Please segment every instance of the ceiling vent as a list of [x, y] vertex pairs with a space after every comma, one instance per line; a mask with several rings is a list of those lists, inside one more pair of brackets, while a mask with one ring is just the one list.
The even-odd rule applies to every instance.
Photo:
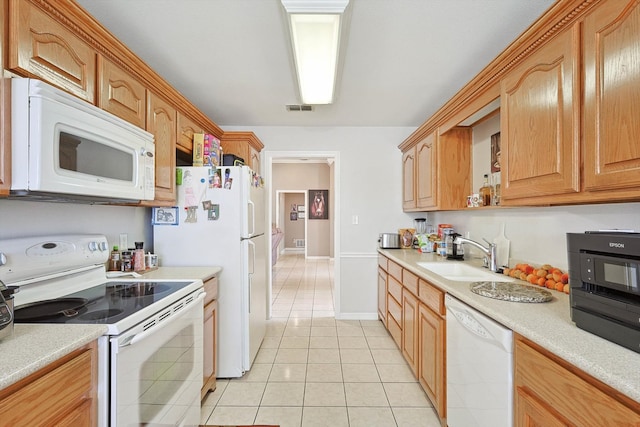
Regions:
[[292, 104], [294, 105], [286, 105], [287, 112], [288, 111], [302, 111], [300, 112], [309, 111], [313, 111], [313, 107], [311, 105], [307, 105], [301, 104], [303, 105], [296, 104]]

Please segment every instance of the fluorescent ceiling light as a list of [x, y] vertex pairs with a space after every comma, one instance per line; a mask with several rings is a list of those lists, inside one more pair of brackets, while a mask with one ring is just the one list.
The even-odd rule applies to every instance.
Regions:
[[347, 5], [349, 0], [320, 1], [316, 0], [281, 0], [287, 12], [296, 71], [302, 103], [307, 104], [329, 104], [333, 102], [338, 62], [342, 15]]

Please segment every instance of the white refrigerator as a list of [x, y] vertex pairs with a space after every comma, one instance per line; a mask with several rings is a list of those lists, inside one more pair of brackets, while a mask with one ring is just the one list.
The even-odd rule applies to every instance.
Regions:
[[250, 369], [264, 337], [266, 329], [267, 297], [266, 284], [267, 275], [264, 196], [265, 191], [262, 179], [246, 166], [222, 167], [177, 167], [177, 208], [170, 209], [154, 208], [154, 251], [158, 254], [160, 266], [220, 266], [218, 308], [217, 378], [239, 378]]

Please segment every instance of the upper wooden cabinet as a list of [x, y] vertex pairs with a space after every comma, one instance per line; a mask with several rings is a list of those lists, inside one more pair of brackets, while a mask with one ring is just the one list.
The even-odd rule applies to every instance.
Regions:
[[519, 64], [502, 80], [501, 101], [501, 149], [502, 201], [507, 202], [511, 199], [532, 198], [557, 194], [580, 192], [579, 171], [579, 99], [578, 45], [579, 35], [576, 27], [560, 34]]
[[584, 187], [591, 197], [598, 193], [602, 196], [616, 198], [615, 190], [622, 196], [640, 196], [640, 116], [637, 109], [640, 104], [640, 6], [636, 1], [620, 0], [603, 3], [586, 16], [584, 23], [584, 120]]
[[99, 76], [98, 80], [99, 88], [98, 93], [97, 106], [141, 128], [145, 128], [146, 120], [146, 89], [142, 83], [120, 67], [104, 57], [100, 56], [98, 59], [99, 67]]
[[154, 135], [155, 141], [155, 200], [152, 205], [167, 204], [171, 204], [175, 203], [176, 197], [175, 187], [176, 183], [175, 176], [176, 159], [175, 155], [177, 134], [177, 113], [175, 108], [162, 98], [151, 92], [148, 97], [147, 118], [147, 130]]
[[8, 68], [21, 75], [38, 77], [55, 85], [91, 103], [95, 103], [96, 79], [96, 52], [91, 46], [83, 41], [71, 31], [56, 21], [41, 9], [24, 0], [9, 0], [9, 39]]
[[408, 211], [413, 210], [417, 207], [415, 190], [416, 172], [416, 148], [415, 146], [402, 153], [402, 172], [403, 180], [402, 184], [403, 192], [403, 210]]
[[437, 205], [437, 177], [436, 134], [431, 134], [416, 145], [415, 152], [416, 162], [416, 172], [415, 170], [416, 179], [415, 183], [416, 189], [416, 201], [417, 207], [432, 207]]
[[232, 131], [228, 132], [224, 132], [221, 139], [221, 143], [224, 154], [233, 154], [243, 159], [246, 165], [250, 167], [254, 171], [259, 174], [261, 173], [260, 156], [260, 152], [264, 147], [263, 143], [261, 142], [253, 132]]
[[429, 134], [415, 145], [403, 152], [403, 210], [408, 211], [451, 210], [466, 207], [466, 199], [471, 191], [471, 148], [472, 136], [470, 128], [457, 127], [439, 135], [433, 133]]
[[202, 127], [195, 123], [196, 122], [184, 114], [178, 111], [177, 120], [178, 132], [176, 149], [187, 154], [192, 155], [194, 134], [199, 133], [203, 133], [205, 132]]
[[[9, 85], [9, 79], [0, 79], [0, 196], [6, 196], [10, 193], [11, 179], [11, 157], [10, 134], [11, 127]], [[0, 34], [5, 34], [6, 27], [5, 22], [6, 7], [2, 6], [0, 9]], [[0, 69], [4, 69], [5, 46], [5, 40], [3, 37], [0, 41]]]

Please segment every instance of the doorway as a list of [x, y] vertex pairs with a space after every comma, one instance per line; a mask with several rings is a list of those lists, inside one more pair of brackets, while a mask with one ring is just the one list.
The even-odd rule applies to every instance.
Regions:
[[[276, 190], [276, 199], [275, 226], [282, 234], [281, 242], [276, 249], [277, 253], [271, 256], [277, 256], [279, 252], [298, 253], [303, 253], [306, 260], [307, 257], [306, 244], [307, 239], [306, 222], [307, 215], [306, 208], [306, 191], [280, 190]], [[272, 258], [272, 266], [278, 261]], [[271, 242], [275, 248], [276, 242]]]
[[[333, 151], [264, 151], [267, 198], [267, 214], [269, 223], [274, 226], [283, 215], [290, 215], [280, 208], [280, 202], [278, 191], [304, 193], [308, 198], [308, 190], [313, 189], [328, 190], [328, 218], [324, 220], [315, 220], [313, 229], [319, 229], [323, 236], [328, 236], [326, 257], [330, 258], [333, 266], [334, 288], [334, 304], [335, 312], [339, 314], [340, 306], [339, 297], [340, 293], [339, 258], [339, 240], [336, 235], [340, 222], [340, 197], [339, 152]], [[274, 188], [274, 166], [282, 163], [287, 164], [310, 165], [314, 163], [321, 163], [329, 168], [329, 179], [323, 188], [317, 188], [312, 185], [295, 188], [295, 180], [283, 185], [277, 184], [283, 188]], [[312, 233], [309, 229], [308, 213], [306, 211], [308, 203], [305, 203], [305, 222], [305, 256], [311, 256], [315, 255], [309, 252], [309, 246]], [[272, 285], [273, 281], [272, 269], [270, 268], [268, 274], [268, 298], [267, 317], [271, 318]], [[273, 256], [272, 251], [268, 251], [268, 265], [272, 266]], [[273, 248], [272, 235], [268, 235], [268, 247]], [[287, 206], [287, 212], [290, 212], [291, 206]]]

